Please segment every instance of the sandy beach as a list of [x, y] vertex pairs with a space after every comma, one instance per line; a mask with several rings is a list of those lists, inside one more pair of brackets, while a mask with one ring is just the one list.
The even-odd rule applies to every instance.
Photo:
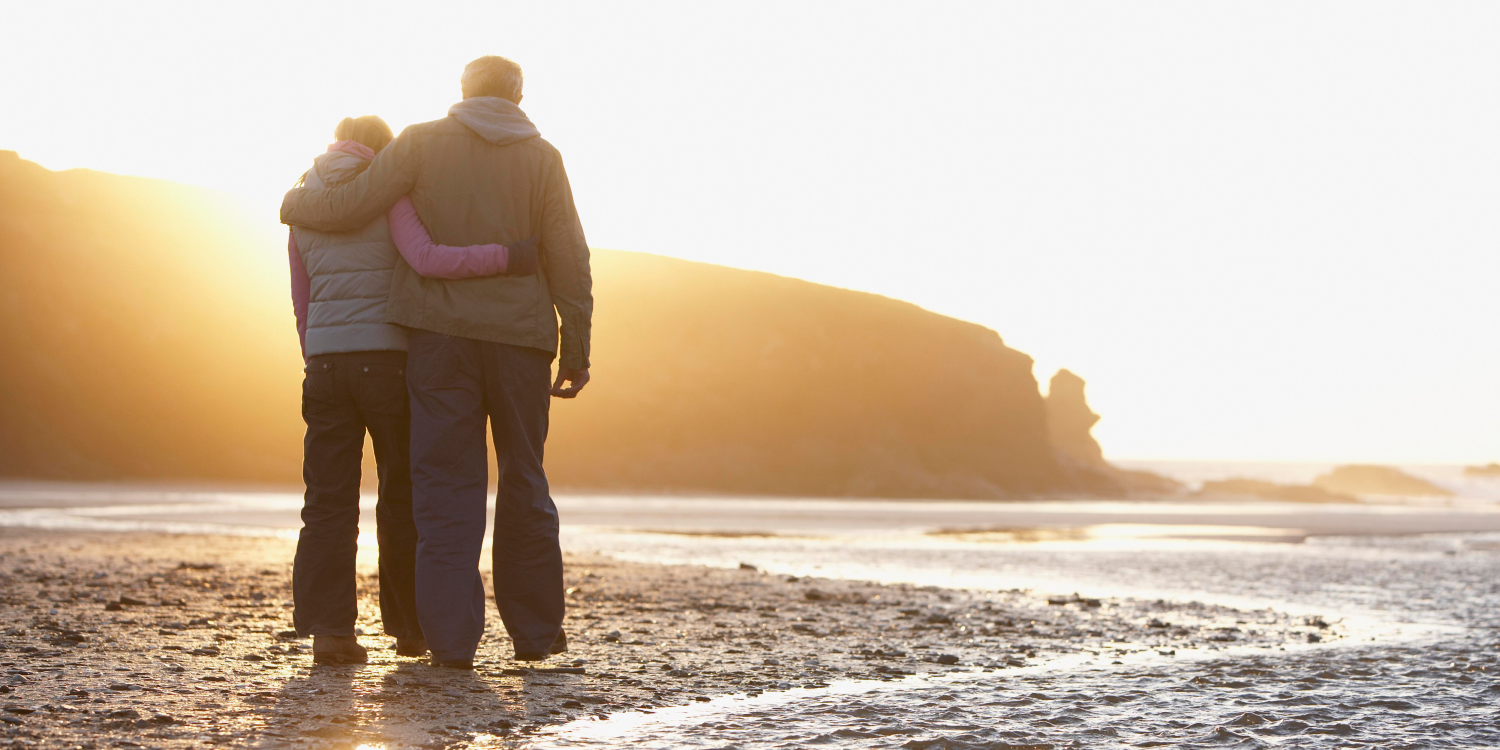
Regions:
[[206, 488], [8, 483], [0, 492], [0, 747], [580, 748], [779, 747], [791, 746], [992, 748], [1058, 746], [1227, 745], [1288, 740], [1323, 748], [1401, 740], [1411, 747], [1482, 747], [1500, 738], [1493, 702], [1500, 665], [1497, 577], [1500, 513], [1481, 497], [1437, 505], [1144, 502], [967, 503], [562, 496], [571, 651], [542, 665], [518, 663], [493, 609], [474, 672], [442, 670], [396, 655], [377, 618], [374, 539], [360, 544], [360, 629], [372, 661], [364, 666], [314, 667], [309, 642], [292, 634], [290, 576], [299, 500], [294, 493]]
[[436, 669], [394, 654], [392, 639], [379, 635], [372, 557], [361, 551], [361, 629], [372, 656], [368, 666], [313, 667], [309, 643], [290, 632], [290, 541], [262, 538], [8, 530], [0, 531], [3, 689], [0, 740], [21, 747], [349, 747], [459, 747], [512, 744], [551, 724], [711, 700], [718, 696], [821, 686], [835, 680], [896, 680], [911, 674], [1008, 670], [1064, 654], [1120, 655], [1232, 644], [1267, 646], [1339, 639], [1342, 628], [1322, 620], [1193, 604], [1046, 596], [1026, 591], [976, 592], [771, 575], [756, 570], [634, 564], [576, 555], [568, 560], [570, 652], [534, 670], [509, 660], [509, 644], [493, 613], [475, 672]]

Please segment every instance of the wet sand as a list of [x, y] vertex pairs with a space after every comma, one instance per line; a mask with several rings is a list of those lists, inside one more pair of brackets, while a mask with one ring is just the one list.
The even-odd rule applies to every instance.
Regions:
[[688, 704], [730, 694], [753, 694], [852, 679], [891, 681], [913, 674], [1014, 669], [1066, 654], [1096, 654], [1105, 659], [1139, 652], [1305, 643], [1343, 638], [1340, 623], [1264, 610], [1248, 611], [1198, 604], [1085, 598], [1028, 591], [982, 592], [765, 575], [761, 571], [624, 563], [600, 557], [572, 556], [567, 560], [570, 652], [535, 668], [510, 660], [509, 644], [493, 611], [474, 672], [437, 669], [394, 654], [393, 640], [380, 635], [372, 550], [361, 551], [361, 639], [371, 650], [370, 665], [313, 666], [309, 642], [291, 634], [290, 577], [291, 543], [283, 539], [2, 529], [0, 533], [0, 744], [29, 747], [403, 747], [468, 747], [515, 745], [545, 726], [619, 712]]

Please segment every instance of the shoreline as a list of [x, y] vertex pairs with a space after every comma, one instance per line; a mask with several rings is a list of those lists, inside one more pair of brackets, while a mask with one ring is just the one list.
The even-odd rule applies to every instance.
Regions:
[[[1459, 497], [1440, 503], [1300, 503], [1192, 498], [1153, 500], [1100, 499], [981, 501], [743, 497], [646, 496], [563, 494], [555, 497], [566, 528], [712, 535], [839, 536], [866, 534], [965, 534], [1031, 531], [1077, 535], [1091, 528], [1128, 525], [1142, 536], [1218, 539], [1237, 535], [1225, 527], [1244, 527], [1267, 542], [1265, 529], [1281, 529], [1283, 536], [1393, 536], [1428, 533], [1500, 532], [1500, 502]], [[169, 488], [0, 481], [0, 526], [99, 532], [153, 532], [295, 536], [300, 526], [301, 492], [178, 487]], [[363, 531], [373, 532], [373, 513], [365, 513]], [[373, 495], [361, 505], [373, 510]]]
[[[517, 738], [576, 719], [704, 702], [717, 697], [820, 686], [846, 679], [893, 681], [915, 674], [1016, 669], [1067, 654], [1107, 658], [1146, 651], [1280, 645], [1341, 639], [1344, 629], [1336, 622], [1193, 603], [1054, 597], [1023, 591], [975, 591], [769, 575], [759, 571], [627, 563], [597, 556], [567, 555], [570, 652], [537, 666], [513, 662], [497, 616], [491, 608], [475, 672], [442, 670], [394, 655], [392, 638], [363, 635], [372, 663], [362, 666], [313, 667], [309, 641], [289, 637], [291, 542], [274, 538], [51, 531], [0, 528], [0, 663], [6, 670], [0, 738], [59, 748], [114, 738], [123, 747], [247, 747], [296, 741], [300, 747], [340, 747], [369, 742], [387, 747], [460, 747]], [[378, 633], [372, 550], [360, 550], [360, 628]], [[521, 672], [522, 666], [577, 669], [584, 674]]]

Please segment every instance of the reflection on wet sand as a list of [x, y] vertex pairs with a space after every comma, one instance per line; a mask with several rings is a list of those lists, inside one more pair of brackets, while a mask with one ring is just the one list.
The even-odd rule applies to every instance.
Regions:
[[1082, 527], [999, 528], [991, 527], [937, 529], [926, 533], [931, 536], [949, 538], [957, 541], [977, 543], [1120, 542], [1131, 540], [1185, 539], [1202, 540], [1276, 542], [1300, 543], [1306, 540], [1306, 534], [1298, 529], [1241, 525], [1237, 526], [1190, 524], [1102, 524]]
[[575, 710], [586, 704], [575, 697], [586, 690], [583, 679], [572, 676], [538, 675], [503, 676], [483, 667], [478, 671], [436, 669], [419, 662], [377, 658], [372, 664], [307, 667], [299, 668], [257, 712], [264, 720], [264, 728], [249, 733], [259, 738], [258, 747], [282, 747], [290, 739], [387, 748], [433, 746], [495, 740], [579, 715]]
[[582, 674], [529, 672], [509, 660], [509, 645], [493, 616], [474, 672], [443, 670], [394, 656], [391, 639], [379, 637], [371, 550], [362, 550], [360, 624], [372, 654], [368, 665], [313, 667], [307, 645], [289, 632], [289, 542], [277, 539], [7, 530], [0, 533], [4, 640], [8, 715], [0, 739], [81, 745], [107, 733], [147, 747], [351, 747], [439, 747], [512, 743], [559, 723], [708, 702], [718, 698], [827, 687], [841, 682], [898, 683], [916, 675], [998, 674], [1066, 656], [1094, 659], [1228, 647], [1264, 649], [1346, 637], [1341, 623], [1200, 604], [1047, 596], [1021, 591], [971, 591], [770, 575], [757, 569], [642, 565], [574, 555], [568, 566], [570, 653], [546, 665], [572, 667]]
[[[475, 672], [452, 672], [396, 657], [377, 620], [373, 546], [362, 545], [360, 624], [373, 657], [367, 666], [313, 668], [306, 643], [290, 634], [289, 575], [294, 498], [266, 496], [155, 502], [137, 493], [125, 505], [43, 506], [1, 492], [0, 595], [1, 743], [89, 747], [103, 736], [119, 747], [417, 747], [604, 746], [883, 746], [896, 741], [925, 746], [1156, 743], [1256, 744], [1293, 739], [1312, 746], [1405, 737], [1410, 745], [1463, 745], [1463, 738], [1500, 741], [1487, 710], [1496, 671], [1496, 534], [1425, 535], [1457, 526], [1480, 532], [1500, 522], [1494, 507], [1355, 506], [1311, 509], [1272, 503], [947, 503], [566, 498], [567, 528], [570, 654], [548, 663], [580, 672], [545, 674], [521, 670], [493, 613]], [[1391, 695], [1391, 689], [1430, 697], [1427, 703]]]
[[[1306, 535], [1374, 535], [1500, 531], [1500, 503], [1480, 498], [1449, 498], [1439, 505], [1424, 502], [1316, 504], [1257, 501], [1252, 502], [1075, 500], [1022, 502], [789, 499], [767, 498], [563, 495], [556, 498], [565, 528], [577, 531], [629, 530], [729, 538], [764, 536], [834, 536], [943, 531], [1036, 531], [1035, 540], [1064, 529], [1114, 529], [1107, 533], [1095, 532], [1091, 538], [1131, 536], [1174, 536], [1167, 530], [1152, 532], [1148, 527], [1197, 527], [1175, 536], [1270, 536], [1262, 531], [1203, 533], [1207, 527], [1250, 527], [1291, 530]], [[52, 485], [48, 483], [0, 482], [0, 526], [101, 531], [162, 531], [172, 533], [295, 536], [302, 499], [298, 493], [161, 490], [100, 485]], [[366, 497], [362, 531], [373, 532], [373, 497]]]
[[307, 644], [290, 631], [289, 542], [271, 539], [4, 530], [0, 535], [0, 663], [6, 668], [0, 740], [83, 748], [107, 736], [126, 747], [282, 747], [294, 741], [312, 747], [349, 747], [360, 743], [387, 748], [444, 745], [485, 735], [499, 736], [585, 715], [586, 676], [506, 674], [508, 644], [492, 627], [477, 671], [442, 670], [394, 654], [392, 639], [372, 636], [379, 631], [371, 551], [362, 553], [359, 625], [372, 652], [369, 665], [313, 666]]

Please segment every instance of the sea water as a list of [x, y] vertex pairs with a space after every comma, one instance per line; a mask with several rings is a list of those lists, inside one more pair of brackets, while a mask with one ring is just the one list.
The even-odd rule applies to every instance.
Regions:
[[600, 548], [638, 559], [716, 564], [743, 557], [774, 570], [984, 588], [1026, 583], [1093, 596], [1139, 595], [1313, 613], [1348, 630], [1348, 640], [1264, 649], [1221, 649], [1094, 658], [1069, 656], [1031, 668], [912, 678], [897, 684], [849, 682], [781, 695], [719, 699], [711, 704], [574, 722], [533, 741], [535, 747], [830, 747], [985, 748], [1206, 747], [1500, 747], [1500, 534], [1309, 539], [1297, 544], [1185, 541], [1095, 545], [1085, 541], [979, 544], [844, 540], [838, 543], [772, 538], [664, 538], [650, 555], [621, 551], [621, 538], [595, 538]]

